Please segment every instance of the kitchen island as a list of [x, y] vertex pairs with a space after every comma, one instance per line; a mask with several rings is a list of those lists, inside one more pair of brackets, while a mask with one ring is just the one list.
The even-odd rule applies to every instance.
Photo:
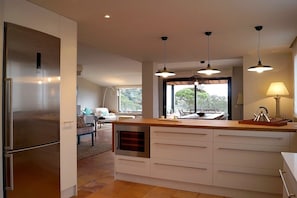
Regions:
[[284, 197], [296, 197], [297, 195], [297, 163], [296, 165], [297, 159], [297, 154], [295, 153], [282, 152], [282, 156], [284, 160], [283, 167], [283, 169], [279, 169], [282, 180], [284, 188], [283, 189], [283, 193]]
[[149, 136], [147, 140], [149, 143], [149, 157], [137, 157], [137, 155], [121, 155], [116, 151], [120, 148], [119, 139], [119, 134], [115, 136], [115, 179], [142, 183], [161, 186], [178, 189], [219, 195], [231, 197], [253, 198], [260, 197], [282, 197], [282, 187], [281, 180], [278, 169], [282, 167], [282, 161], [281, 152], [296, 152], [296, 137], [297, 123], [292, 122], [284, 126], [268, 126], [244, 124], [239, 124], [238, 121], [218, 120], [174, 120], [152, 119], [132, 119], [113, 122], [113, 134], [121, 132], [116, 129], [120, 126], [149, 126]]

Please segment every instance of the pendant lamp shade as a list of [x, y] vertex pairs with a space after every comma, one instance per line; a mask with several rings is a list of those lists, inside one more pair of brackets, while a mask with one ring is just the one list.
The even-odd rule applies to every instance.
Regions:
[[164, 66], [163, 70], [158, 70], [155, 74], [155, 75], [160, 77], [167, 78], [167, 77], [176, 75], [174, 72], [168, 71], [166, 67]]
[[209, 75], [220, 73], [221, 72], [217, 69], [214, 69], [210, 67], [210, 64], [208, 64], [206, 68], [202, 69], [201, 68], [198, 72], [197, 70], [197, 73]]
[[170, 71], [167, 70], [166, 65], [166, 42], [168, 38], [169, 37], [164, 36], [160, 38], [163, 40], [164, 44], [164, 66], [162, 70], [158, 70], [155, 74], [155, 76], [166, 78], [170, 76], [172, 76], [177, 75], [174, 72]]
[[208, 63], [206, 68], [198, 70], [197, 73], [202, 74], [210, 75], [219, 73], [222, 72], [217, 69], [215, 69], [211, 68], [209, 61], [210, 57], [209, 59], [209, 38], [212, 33], [213, 32], [205, 32], [205, 35], [208, 36]]
[[261, 73], [265, 71], [269, 71], [273, 69], [271, 66], [266, 65], [262, 65], [261, 60], [259, 60], [257, 65], [256, 66], [252, 66], [248, 68], [248, 71], [252, 71], [256, 72]]
[[248, 70], [249, 71], [251, 71], [261, 73], [265, 71], [269, 71], [273, 69], [273, 67], [266, 65], [262, 65], [261, 59], [260, 56], [260, 32], [263, 28], [263, 26], [255, 26], [256, 31], [258, 31], [258, 50], [257, 48], [258, 56], [258, 64], [254, 66], [249, 67]]

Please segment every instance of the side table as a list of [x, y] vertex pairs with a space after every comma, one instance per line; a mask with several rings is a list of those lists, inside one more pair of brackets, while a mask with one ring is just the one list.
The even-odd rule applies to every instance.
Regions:
[[101, 127], [105, 122], [105, 118], [101, 117], [95, 117], [96, 127], [98, 123], [99, 127], [100, 129]]

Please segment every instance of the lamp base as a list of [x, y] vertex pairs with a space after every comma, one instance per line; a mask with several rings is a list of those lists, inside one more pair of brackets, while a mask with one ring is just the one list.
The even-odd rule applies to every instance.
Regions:
[[280, 110], [280, 96], [275, 96], [274, 98], [276, 102], [276, 109], [275, 118], [281, 119]]

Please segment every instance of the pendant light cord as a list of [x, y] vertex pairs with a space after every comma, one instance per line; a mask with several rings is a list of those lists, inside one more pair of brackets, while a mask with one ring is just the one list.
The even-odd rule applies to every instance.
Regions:
[[257, 49], [258, 47], [258, 53], [257, 51], [258, 55], [258, 59], [259, 63], [261, 62], [260, 51], [260, 31], [262, 30], [263, 26], [255, 26], [256, 31], [258, 31], [258, 44]]
[[164, 47], [163, 51], [164, 57], [164, 70], [166, 67], [166, 63], [167, 59], [166, 54], [167, 56], [166, 49], [166, 42], [168, 38], [168, 37], [165, 36], [160, 38], [162, 39], [164, 43], [163, 42]]
[[164, 66], [166, 69], [166, 63], [167, 59], [166, 54], [167, 56], [166, 51], [166, 40], [164, 40]]
[[210, 63], [209, 65], [210, 56], [209, 58], [210, 51], [209, 42], [210, 38], [209, 40], [210, 35], [208, 35], [208, 66], [206, 67], [209, 67]]
[[207, 68], [210, 68], [210, 46], [209, 48], [210, 44], [210, 38], [209, 38], [212, 33], [213, 32], [205, 32], [205, 35], [208, 36], [208, 63]]
[[260, 29], [258, 32], [258, 60], [261, 61], [260, 52]]

